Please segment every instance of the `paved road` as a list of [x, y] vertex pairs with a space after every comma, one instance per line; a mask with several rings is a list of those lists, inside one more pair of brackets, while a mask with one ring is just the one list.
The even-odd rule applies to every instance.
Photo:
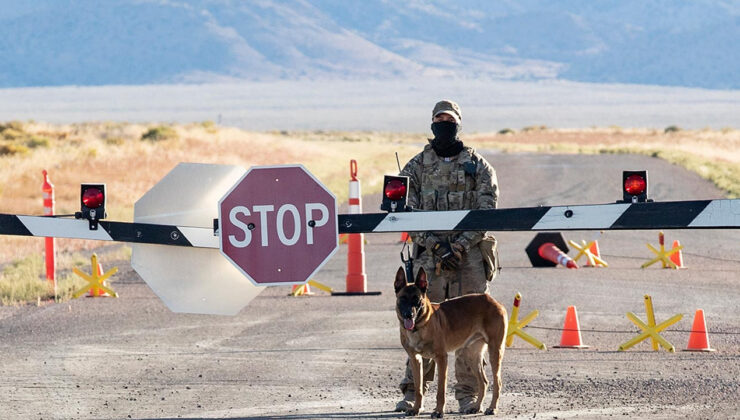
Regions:
[[[400, 250], [396, 233], [370, 236], [366, 251], [369, 290], [383, 292], [379, 297], [330, 297], [320, 292], [311, 297], [287, 298], [288, 288], [268, 288], [236, 317], [172, 314], [124, 261], [113, 285], [122, 297], [118, 299], [82, 299], [65, 304], [0, 309], [0, 413], [7, 419], [50, 418], [398, 418], [390, 409], [398, 398], [397, 387], [405, 357], [399, 343], [392, 284]], [[558, 343], [567, 305], [577, 305], [586, 350], [537, 350], [518, 338], [504, 356], [504, 387], [499, 418], [737, 418], [740, 379], [740, 284], [740, 231], [666, 231], [667, 242], [678, 238], [685, 247], [684, 257], [688, 270], [639, 269], [651, 255], [644, 243], [657, 243], [657, 231], [606, 232], [598, 239], [609, 269], [532, 269], [523, 251], [532, 233], [498, 233], [504, 268], [491, 293], [509, 308], [516, 291], [523, 293], [522, 314], [540, 310], [528, 331], [551, 347]], [[649, 169], [651, 196], [658, 200], [721, 198], [721, 191], [680, 168], [649, 157], [612, 155], [578, 156], [486, 153], [499, 174], [502, 207], [613, 202], [620, 198], [621, 169]], [[624, 315], [630, 310], [644, 319], [643, 295], [652, 295], [658, 323], [680, 312], [685, 318], [663, 335], [679, 349], [686, 347], [695, 309], [704, 308], [715, 353], [653, 352], [646, 341], [625, 352], [616, 352], [619, 345], [638, 333]], [[342, 291], [344, 287], [346, 252], [343, 248], [315, 279]], [[569, 232], [566, 239], [593, 239], [595, 232]], [[377, 208], [378, 197], [365, 198], [365, 211]], [[450, 393], [448, 409], [457, 409]]]

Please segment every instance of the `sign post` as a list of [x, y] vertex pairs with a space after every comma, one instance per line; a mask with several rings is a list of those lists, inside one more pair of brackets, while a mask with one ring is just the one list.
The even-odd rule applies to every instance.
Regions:
[[219, 203], [220, 239], [220, 250], [239, 270], [257, 286], [268, 286], [306, 283], [338, 249], [338, 231], [336, 199], [332, 193], [327, 189], [301, 165], [252, 167], [223, 197]]

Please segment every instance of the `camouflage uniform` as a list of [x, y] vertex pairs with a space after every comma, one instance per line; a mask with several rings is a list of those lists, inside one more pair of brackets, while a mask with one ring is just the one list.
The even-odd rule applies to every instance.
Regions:
[[[493, 167], [479, 154], [466, 145], [458, 155], [447, 158], [438, 156], [430, 145], [426, 145], [423, 151], [411, 159], [400, 173], [410, 178], [408, 204], [417, 210], [444, 210], [491, 209], [496, 207], [498, 192], [497, 179]], [[447, 299], [473, 293], [488, 293], [488, 283], [496, 273], [496, 264], [493, 260], [495, 241], [492, 235], [484, 231], [453, 232], [449, 231], [434, 231], [411, 234], [414, 245], [414, 276], [422, 266], [429, 277], [428, 296], [433, 302], [441, 302]], [[468, 346], [456, 352], [455, 369], [456, 375], [455, 395], [459, 402], [476, 398], [477, 381], [472, 373], [476, 370], [483, 371], [483, 359], [467, 353]], [[431, 250], [435, 243], [448, 240], [465, 248], [460, 266], [457, 270], [443, 270], [436, 274], [435, 258]], [[407, 399], [414, 391], [413, 377], [407, 360], [406, 376], [401, 383], [401, 389]], [[428, 389], [428, 382], [434, 380], [434, 361], [425, 359], [424, 368], [424, 389]]]

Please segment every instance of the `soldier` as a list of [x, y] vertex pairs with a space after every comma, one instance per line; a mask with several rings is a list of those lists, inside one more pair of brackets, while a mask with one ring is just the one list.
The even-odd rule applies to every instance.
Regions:
[[[413, 157], [404, 167], [400, 174], [409, 177], [408, 204], [415, 209], [431, 211], [441, 210], [491, 209], [496, 207], [498, 192], [497, 179], [493, 167], [479, 154], [459, 140], [457, 135], [461, 126], [461, 110], [455, 102], [442, 100], [433, 107], [431, 128], [434, 136], [419, 154]], [[413, 234], [415, 271], [422, 266], [428, 274], [429, 283], [427, 293], [431, 301], [437, 302], [471, 293], [489, 293], [488, 283], [496, 275], [498, 264], [496, 260], [496, 241], [492, 235], [484, 231], [453, 232], [449, 231], [429, 231]], [[477, 382], [473, 371], [485, 372], [482, 354], [468, 353], [469, 346], [456, 351], [455, 357], [455, 396], [459, 403], [461, 413], [475, 413], [480, 404], [476, 393]], [[400, 386], [405, 398], [396, 404], [396, 411], [406, 411], [412, 407], [414, 399], [414, 386], [413, 377], [407, 360], [406, 372]], [[424, 394], [434, 377], [435, 364], [433, 360], [424, 359]]]

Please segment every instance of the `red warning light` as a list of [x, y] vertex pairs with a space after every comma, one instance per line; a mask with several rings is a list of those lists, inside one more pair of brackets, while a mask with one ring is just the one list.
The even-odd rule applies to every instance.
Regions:
[[385, 185], [385, 190], [384, 192], [387, 198], [391, 200], [399, 200], [403, 199], [406, 195], [407, 191], [407, 186], [401, 181], [397, 179], [393, 179]]
[[75, 218], [80, 219], [88, 219], [90, 230], [97, 230], [98, 226], [98, 221], [107, 217], [105, 209], [105, 184], [81, 184], [81, 192], [80, 199], [81, 211], [75, 213]]
[[626, 178], [624, 184], [624, 188], [627, 193], [633, 196], [639, 195], [645, 192], [646, 186], [647, 185], [645, 179], [641, 175], [633, 174]]
[[84, 190], [81, 198], [82, 202], [86, 207], [90, 209], [94, 209], [99, 207], [104, 204], [105, 200], [104, 193], [100, 189], [93, 187]]
[[411, 210], [407, 207], [407, 198], [409, 179], [407, 176], [394, 176], [384, 175], [384, 187], [383, 192], [384, 196], [380, 208], [381, 210], [390, 212], [409, 211]]

